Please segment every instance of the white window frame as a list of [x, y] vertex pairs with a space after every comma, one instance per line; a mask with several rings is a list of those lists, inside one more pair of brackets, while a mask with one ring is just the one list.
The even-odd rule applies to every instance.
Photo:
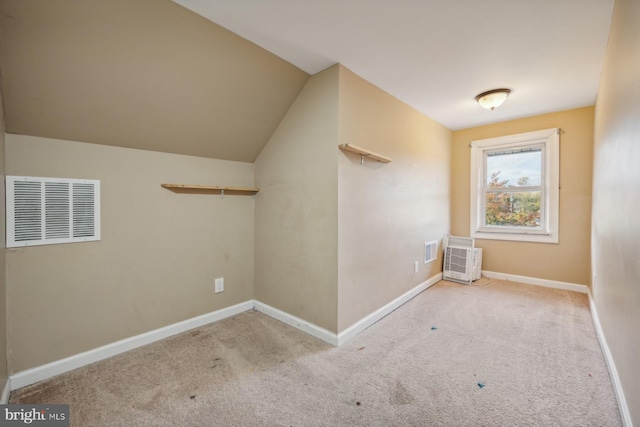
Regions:
[[[470, 232], [472, 238], [483, 239], [533, 242], [558, 243], [559, 239], [558, 225], [559, 221], [559, 128], [555, 128], [475, 141], [471, 142], [470, 222]], [[505, 150], [527, 148], [529, 147], [541, 148], [542, 154], [542, 176], [540, 188], [534, 189], [541, 191], [541, 224], [539, 228], [504, 226], [487, 226], [485, 209], [486, 159], [488, 153]]]

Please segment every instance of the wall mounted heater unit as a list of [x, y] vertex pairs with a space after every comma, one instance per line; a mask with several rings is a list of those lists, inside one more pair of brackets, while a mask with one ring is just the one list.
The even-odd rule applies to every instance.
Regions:
[[482, 250], [474, 248], [474, 238], [459, 237], [447, 235], [445, 237], [443, 279], [469, 285], [472, 281], [481, 278]]

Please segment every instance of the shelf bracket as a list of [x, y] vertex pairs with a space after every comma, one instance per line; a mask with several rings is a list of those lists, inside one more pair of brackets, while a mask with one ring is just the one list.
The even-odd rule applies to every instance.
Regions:
[[391, 159], [368, 150], [353, 145], [347, 144], [342, 144], [338, 146], [341, 150], [350, 152], [359, 155], [361, 158], [361, 165], [364, 165], [364, 158], [366, 157], [373, 160], [383, 163], [387, 163], [391, 162]]
[[236, 194], [239, 195], [251, 195], [255, 196], [259, 191], [259, 188], [239, 187], [226, 187], [216, 186], [196, 185], [174, 184], [161, 184], [162, 187], [177, 193], [182, 192], [191, 192], [220, 194], [223, 199], [225, 191], [232, 195]]

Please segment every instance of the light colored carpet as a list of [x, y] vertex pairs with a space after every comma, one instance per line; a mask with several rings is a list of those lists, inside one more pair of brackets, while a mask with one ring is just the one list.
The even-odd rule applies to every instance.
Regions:
[[622, 426], [608, 372], [594, 330], [585, 294], [493, 280], [485, 286], [467, 286], [441, 281], [339, 348], [335, 348], [254, 310], [141, 348], [13, 392], [10, 403], [69, 403], [73, 426], [527, 426]]

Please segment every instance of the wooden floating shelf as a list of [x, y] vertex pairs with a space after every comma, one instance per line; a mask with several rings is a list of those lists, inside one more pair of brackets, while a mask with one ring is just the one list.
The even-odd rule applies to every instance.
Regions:
[[251, 195], [255, 195], [259, 190], [259, 188], [239, 187], [208, 186], [204, 185], [169, 184], [161, 184], [162, 187], [174, 192], [187, 193], [215, 193], [224, 194]]
[[376, 153], [366, 149], [353, 145], [347, 144], [338, 145], [341, 150], [346, 151], [360, 155], [362, 161], [365, 157], [383, 163], [390, 163], [392, 160], [389, 158]]

